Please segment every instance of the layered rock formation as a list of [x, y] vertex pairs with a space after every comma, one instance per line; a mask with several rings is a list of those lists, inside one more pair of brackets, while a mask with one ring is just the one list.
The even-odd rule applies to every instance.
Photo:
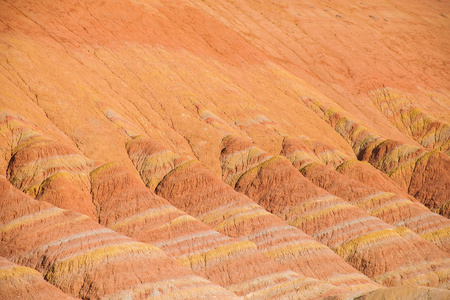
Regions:
[[0, 5], [0, 298], [167, 299], [332, 299], [421, 297], [448, 298], [449, 256], [450, 170], [449, 145], [450, 103], [448, 58], [450, 54], [449, 5], [445, 2], [367, 0], [363, 2], [314, 0], [298, 1], [131, 0], [117, 1], [67, 1], [5, 0]]
[[[181, 265], [206, 278], [234, 292], [238, 295], [246, 295], [250, 299], [266, 299], [286, 297], [315, 297], [340, 294], [345, 292], [331, 285], [292, 272], [286, 267], [278, 264], [259, 253], [254, 244], [248, 241], [239, 241], [221, 234], [198, 220], [177, 209], [164, 199], [154, 194], [147, 188], [125, 168], [115, 165], [106, 165], [92, 172], [93, 190], [93, 200], [98, 205], [100, 222], [114, 230], [143, 242], [154, 244], [176, 259]], [[246, 272], [236, 272], [242, 264], [246, 266]]]
[[[376, 288], [375, 284], [352, 268], [331, 251], [298, 229], [287, 224], [275, 216], [269, 213], [249, 198], [236, 192], [196, 161], [187, 161], [181, 158], [147, 138], [138, 138], [128, 144], [128, 151], [144, 180], [151, 188], [156, 179], [161, 179], [156, 188], [157, 193], [170, 201], [177, 207], [186, 211], [223, 234], [244, 240], [249, 240], [255, 243], [260, 251], [290, 269], [315, 278], [323, 280], [336, 285], [350, 286], [354, 289], [366, 290]], [[325, 261], [328, 266], [325, 270], [317, 267]], [[139, 162], [152, 160], [154, 164], [144, 164]], [[178, 185], [178, 182], [185, 182], [183, 186]]]
[[450, 193], [450, 176], [447, 171], [450, 167], [450, 157], [443, 153], [438, 151], [428, 151], [420, 147], [403, 143], [400, 141], [383, 138], [368, 128], [335, 109], [319, 102], [309, 99], [304, 99], [305, 103], [309, 107], [326, 121], [349, 142], [353, 149], [359, 160], [367, 161], [380, 170], [384, 172], [401, 187], [431, 209], [440, 213], [448, 217], [448, 212]]
[[[431, 258], [423, 248], [423, 242], [417, 236], [409, 237], [401, 227], [395, 228], [369, 215], [361, 209], [348, 203], [341, 199], [326, 192], [307, 180], [284, 157], [272, 157], [244, 140], [231, 137], [224, 140], [221, 158], [224, 174], [224, 180], [256, 201], [265, 208], [285, 220], [291, 225], [298, 227], [319, 241], [327, 245], [356, 268], [370, 277], [385, 285], [397, 285], [402, 282], [407, 283], [421, 282], [426, 275], [428, 284], [435, 280], [433, 285], [446, 287], [449, 274], [448, 259], [445, 253]], [[389, 253], [389, 259], [385, 253]]]
[[[290, 159], [293, 165], [298, 168], [301, 173], [315, 184], [331, 193], [344, 199], [356, 206], [360, 207], [373, 216], [398, 227], [404, 226], [419, 234], [423, 238], [435, 244], [443, 250], [448, 253], [450, 245], [450, 221], [446, 218], [433, 213], [420, 204], [402, 196], [391, 192], [384, 191], [368, 186], [361, 182], [347, 177], [321, 162], [319, 157], [315, 156], [313, 149], [309, 148], [307, 139], [285, 139], [283, 150], [281, 154]], [[432, 248], [425, 251], [432, 253], [440, 252]]]
[[0, 250], [2, 256], [15, 263], [35, 269], [41, 273], [46, 280], [68, 294], [81, 298], [99, 298], [120, 299], [126, 297], [135, 299], [158, 298], [171, 296], [186, 299], [202, 298], [207, 299], [213, 295], [231, 299], [238, 299], [233, 293], [189, 272], [167, 256], [156, 246], [137, 242], [129, 237], [121, 235], [100, 225], [85, 215], [57, 208], [45, 202], [38, 202], [14, 188], [6, 179], [1, 178], [0, 202], [1, 208], [1, 243]]

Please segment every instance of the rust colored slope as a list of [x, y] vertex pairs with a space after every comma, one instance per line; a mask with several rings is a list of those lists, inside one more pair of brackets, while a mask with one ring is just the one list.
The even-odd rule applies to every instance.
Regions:
[[230, 299], [236, 298], [232, 293], [198, 276], [181, 267], [158, 248], [152, 245], [140, 243], [101, 226], [84, 215], [60, 209], [44, 202], [38, 202], [14, 188], [6, 179], [0, 178], [0, 229], [1, 235], [0, 254], [13, 262], [36, 269], [43, 274], [45, 279], [68, 294], [83, 298], [98, 298], [103, 297], [114, 299], [129, 297], [136, 299], [167, 297], [178, 297], [182, 299], [195, 299], [200, 298], [209, 299], [214, 296]]
[[[353, 114], [361, 116], [366, 124], [396, 139], [401, 139], [402, 135], [391, 126], [379, 122], [383, 115], [369, 104], [370, 100], [365, 94], [373, 89], [385, 86], [391, 86], [416, 93], [422, 89], [440, 91], [448, 95], [448, 85], [450, 74], [444, 62], [448, 60], [450, 46], [447, 38], [449, 34], [448, 17], [449, 5], [445, 2], [398, 1], [374, 0], [360, 2], [348, 1], [332, 2], [321, 0], [293, 2], [287, 1], [222, 1], [207, 0], [203, 1], [192, 1], [196, 6], [209, 13], [240, 34], [278, 64], [309, 83]], [[448, 119], [448, 101], [440, 101], [427, 97], [420, 101], [442, 116]]]
[[[235, 191], [196, 161], [185, 161], [148, 138], [139, 137], [128, 144], [129, 154], [145, 181], [149, 183], [149, 187], [153, 187], [156, 181], [161, 180], [157, 187], [156, 192], [173, 203], [177, 207], [187, 212], [226, 235], [256, 243], [259, 250], [290, 269], [308, 276], [320, 279], [336, 285], [349, 286], [357, 292], [376, 287], [371, 281], [344, 262], [340, 257], [296, 228], [288, 225], [275, 216], [269, 213], [246, 196]], [[184, 163], [175, 163], [175, 161], [184, 161]], [[143, 161], [150, 162], [145, 164], [139, 163]], [[320, 267], [325, 263], [327, 268]], [[161, 174], [161, 166], [165, 166]]]
[[[99, 217], [101, 224], [143, 242], [150, 243], [159, 247], [169, 255], [177, 259], [182, 266], [189, 268], [195, 273], [229, 289], [239, 295], [245, 295], [249, 298], [265, 299], [287, 297], [298, 297], [303, 296], [307, 289], [314, 289], [308, 297], [315, 297], [340, 292], [336, 287], [295, 273], [269, 259], [256, 251], [255, 245], [248, 241], [239, 241], [228, 237], [213, 230], [208, 226], [171, 205], [168, 201], [154, 194], [137, 178], [123, 166], [110, 164], [93, 171], [91, 175], [92, 180], [93, 198], [99, 208]], [[177, 185], [188, 191], [188, 185], [181, 185], [179, 181]], [[242, 265], [246, 266], [245, 272], [239, 269]]]
[[[280, 157], [272, 157], [263, 161], [240, 176], [236, 182], [235, 189], [245, 193], [251, 198], [257, 200], [259, 204], [294, 226], [298, 227], [313, 237], [330, 247], [357, 269], [384, 285], [429, 284], [436, 286], [446, 286], [448, 275], [448, 267], [435, 260], [431, 257], [425, 256], [418, 250], [422, 245], [420, 239], [406, 237], [402, 238], [403, 230], [395, 228], [367, 214], [361, 209], [354, 206], [335, 196], [330, 195], [307, 180], [295, 169], [287, 159]], [[250, 144], [246, 144], [235, 138], [230, 138], [224, 141], [223, 149], [231, 145], [239, 156], [246, 157], [245, 150], [251, 148]], [[222, 162], [225, 167], [230, 165], [226, 160], [232, 155], [223, 156]], [[234, 148], [232, 144], [240, 144], [241, 150]], [[229, 152], [224, 149], [223, 153]]]
[[[396, 226], [405, 226], [418, 234], [423, 238], [428, 241], [435, 244], [444, 251], [450, 252], [450, 221], [446, 218], [431, 212], [422, 205], [393, 193], [382, 191], [366, 185], [359, 181], [354, 180], [321, 163], [318, 159], [308, 154], [313, 151], [308, 149], [303, 140], [294, 139], [285, 139], [281, 155], [287, 157], [291, 162], [302, 174], [316, 185], [326, 190], [330, 193], [346, 200], [352, 204], [362, 208], [371, 215]], [[430, 245], [425, 252], [438, 254], [440, 251]], [[441, 255], [441, 259], [446, 257]]]
[[52, 299], [65, 299], [69, 300], [74, 298], [64, 293], [54, 286], [45, 281], [40, 273], [33, 269], [17, 265], [0, 256], [0, 298], [3, 299], [45, 300]]
[[11, 183], [24, 192], [40, 200], [49, 202], [59, 207], [78, 211], [96, 219], [96, 211], [91, 199], [88, 174], [95, 164], [76, 149], [57, 142], [43, 135], [38, 129], [34, 128], [19, 116], [15, 116], [6, 114], [0, 125], [2, 129], [11, 131], [11, 143], [12, 151], [7, 170], [7, 178]]
[[450, 183], [450, 175], [448, 171], [450, 168], [450, 157], [441, 152], [435, 151], [427, 151], [422, 148], [397, 141], [383, 138], [369, 129], [346, 116], [346, 114], [311, 99], [302, 99], [307, 106], [327, 122], [339, 133], [347, 140], [360, 160], [367, 161], [377, 168], [385, 173], [403, 188], [408, 190], [408, 193], [418, 199], [429, 208], [445, 216], [449, 215]]

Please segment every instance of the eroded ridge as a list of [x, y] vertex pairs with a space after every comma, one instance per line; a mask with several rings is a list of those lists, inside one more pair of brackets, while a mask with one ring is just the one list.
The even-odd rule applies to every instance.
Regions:
[[59, 207], [74, 210], [96, 219], [96, 209], [92, 202], [90, 193], [89, 173], [95, 163], [73, 146], [68, 146], [49, 137], [18, 115], [6, 114], [0, 123], [1, 128], [8, 132], [11, 137], [11, 155], [5, 175], [12, 184], [25, 193], [40, 200], [49, 202]]
[[423, 148], [384, 138], [378, 134], [347, 116], [342, 112], [334, 108], [326, 106], [318, 101], [305, 98], [304, 103], [318, 115], [332, 126], [352, 147], [359, 160], [367, 161], [386, 174], [410, 194], [419, 200], [433, 211], [449, 217], [450, 185], [450, 157], [438, 150], [428, 151]]
[[[417, 237], [411, 238], [403, 236], [404, 229], [395, 227], [386, 223], [338, 197], [334, 196], [319, 188], [302, 176], [287, 159], [279, 156], [269, 158], [249, 169], [241, 175], [234, 186], [236, 190], [244, 193], [256, 201], [263, 207], [285, 220], [291, 225], [298, 227], [314, 238], [331, 248], [353, 266], [378, 282], [389, 286], [411, 284], [415, 282], [419, 284], [430, 284], [434, 286], [447, 286], [448, 267], [439, 265], [440, 261], [436, 261], [432, 258], [423, 255], [420, 250], [423, 240]], [[236, 138], [226, 139], [223, 145], [225, 149], [229, 144], [241, 145], [233, 148], [238, 154], [251, 146]], [[229, 165], [226, 161], [222, 161], [224, 166]]]
[[369, 92], [373, 101], [376, 106], [389, 120], [397, 129], [410, 136], [426, 148], [439, 150], [450, 156], [450, 125], [434, 117], [420, 108], [399, 91], [391, 88], [383, 88]]
[[165, 297], [177, 297], [181, 299], [193, 299], [197, 298], [208, 299], [213, 296], [233, 299], [237, 298], [233, 293], [202, 278], [181, 267], [175, 260], [165, 255], [163, 251], [155, 246], [138, 242], [126, 236], [121, 235], [100, 225], [85, 215], [57, 208], [43, 201], [37, 201], [19, 191], [4, 178], [0, 178], [0, 231], [1, 235], [0, 255], [15, 263], [35, 269], [41, 273], [47, 281], [71, 296], [83, 298], [121, 299], [125, 298], [142, 299]]
[[[170, 170], [166, 169], [164, 176], [151, 170], [139, 170], [141, 175], [145, 174], [143, 178], [144, 182], [154, 182], [154, 178], [163, 178], [157, 186], [156, 192], [178, 208], [187, 212], [221, 233], [241, 240], [254, 242], [260, 251], [286, 267], [307, 276], [319, 279], [339, 286], [348, 287], [340, 293], [355, 294], [378, 287], [373, 282], [350, 266], [328, 248], [314, 240], [296, 227], [290, 226], [274, 215], [268, 212], [246, 196], [235, 191], [196, 161], [188, 161]], [[167, 150], [160, 147], [155, 147], [155, 142], [148, 138], [146, 139], [141, 138], [128, 144], [130, 157], [137, 153], [145, 153], [154, 160], [159, 161], [167, 157]], [[325, 261], [327, 262], [327, 268], [318, 267]], [[174, 163], [166, 162], [169, 167]], [[146, 150], [138, 148], [147, 146]], [[153, 179], [151, 174], [157, 174]], [[175, 157], [174, 153], [169, 157]], [[145, 166], [151, 168], [150, 164]], [[153, 167], [158, 168], [159, 164]], [[156, 159], [160, 155], [160, 159]]]
[[61, 299], [72, 300], [76, 299], [64, 293], [59, 289], [45, 281], [40, 273], [33, 269], [15, 264], [0, 256], [0, 299], [14, 299], [25, 298], [41, 300], [52, 299]]
[[[310, 295], [315, 297], [337, 292], [337, 287], [298, 274], [271, 260], [257, 251], [256, 247], [252, 242], [244, 240], [236, 240], [214, 230], [210, 227], [175, 207], [166, 200], [156, 195], [128, 170], [124, 167], [117, 164], [109, 164], [94, 170], [91, 175], [94, 201], [100, 208], [100, 223], [142, 242], [150, 243], [159, 247], [169, 255], [173, 257], [183, 266], [215, 283], [225, 287], [238, 295], [246, 296], [250, 299], [268, 299], [273, 297], [300, 296], [302, 291], [314, 285], [315, 292]], [[247, 266], [245, 273], [239, 269], [242, 265]]]
[[[341, 198], [356, 206], [363, 208], [366, 212], [373, 216], [398, 227], [403, 226], [408, 228], [417, 233], [422, 238], [436, 245], [445, 252], [450, 252], [450, 221], [446, 218], [440, 215], [433, 213], [422, 205], [398, 194], [381, 190], [367, 185], [361, 182], [348, 177], [338, 172], [333, 168], [324, 164], [319, 157], [316, 156], [307, 139], [290, 139], [286, 138], [283, 144], [283, 148], [281, 155], [287, 157], [291, 162], [302, 174], [316, 185]], [[424, 251], [430, 253], [437, 253], [441, 252], [428, 246], [429, 249]]]

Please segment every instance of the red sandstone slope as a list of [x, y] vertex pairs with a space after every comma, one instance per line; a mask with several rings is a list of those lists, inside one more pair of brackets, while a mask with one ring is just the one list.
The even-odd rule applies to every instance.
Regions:
[[[351, 268], [342, 260], [331, 251], [302, 232], [294, 227], [289, 226], [274, 215], [270, 214], [247, 197], [236, 192], [195, 161], [186, 161], [149, 139], [140, 137], [134, 140], [128, 144], [128, 151], [139, 172], [150, 188], [157, 182], [156, 192], [168, 200], [177, 207], [186, 211], [224, 234], [243, 240], [253, 241], [261, 252], [294, 271], [338, 285], [349, 286], [356, 290], [364, 290], [374, 288], [375, 284]], [[144, 164], [139, 162], [152, 160], [153, 164]], [[325, 263], [327, 268], [318, 268]], [[183, 181], [183, 185], [178, 184]]]
[[1, 207], [1, 224], [0, 231], [2, 235], [0, 249], [1, 255], [18, 264], [33, 268], [42, 273], [46, 280], [67, 293], [80, 298], [121, 297], [131, 297], [135, 299], [141, 299], [163, 295], [178, 295], [184, 298], [207, 298], [216, 295], [232, 299], [236, 297], [230, 292], [192, 273], [178, 265], [175, 260], [167, 256], [158, 248], [152, 245], [140, 243], [103, 227], [85, 215], [56, 208], [48, 203], [35, 201], [16, 189], [4, 179], [1, 179], [0, 203]]
[[[125, 168], [115, 165], [106, 165], [92, 172], [93, 192], [93, 200], [98, 205], [100, 223], [140, 241], [150, 243], [159, 247], [169, 255], [175, 258], [183, 266], [190, 269], [195, 273], [234, 292], [238, 295], [246, 295], [250, 299], [266, 299], [286, 297], [304, 297], [312, 298], [349, 293], [343, 289], [339, 290], [334, 286], [295, 273], [289, 270], [289, 265], [278, 264], [258, 252], [254, 244], [248, 241], [240, 241], [221, 234], [194, 218], [177, 209], [164, 199], [154, 194], [148, 189]], [[236, 272], [242, 264], [246, 266], [246, 272]], [[376, 289], [375, 285], [371, 288], [367, 287], [363, 291]]]
[[[450, 7], [447, 1], [339, 1], [242, 1], [182, 0], [68, 1], [0, 0], [0, 173], [2, 177], [0, 255], [19, 266], [7, 265], [0, 284], [0, 291], [10, 298], [23, 290], [23, 279], [31, 282], [27, 297], [39, 296], [37, 287], [42, 287], [42, 293], [98, 298], [146, 297], [161, 298], [237, 298], [236, 293], [255, 299], [323, 298], [329, 296], [349, 298], [377, 288], [367, 298], [424, 295], [446, 298], [447, 292], [423, 286], [448, 287], [448, 242], [449, 190], [449, 121], [450, 102], [448, 62], [450, 55]], [[385, 289], [371, 280], [390, 286], [412, 284], [416, 287]], [[29, 271], [25, 266], [37, 269], [44, 277]], [[291, 138], [306, 142], [286, 145]]]
[[[283, 150], [281, 154], [287, 157], [300, 172], [318, 186], [323, 188], [332, 194], [336, 195], [361, 208], [373, 216], [381, 219], [388, 223], [398, 226], [405, 226], [417, 233], [423, 238], [435, 244], [448, 253], [450, 245], [450, 221], [446, 218], [433, 213], [421, 205], [397, 194], [384, 191], [368, 186], [361, 182], [347, 177], [330, 167], [323, 164], [308, 145], [307, 140], [286, 139], [284, 143]], [[436, 249], [430, 248], [427, 252], [436, 252]]]
[[331, 195], [316, 186], [303, 177], [287, 160], [280, 157], [272, 157], [249, 143], [240, 139], [231, 137], [224, 140], [221, 159], [224, 171], [224, 179], [238, 191], [242, 192], [254, 199], [262, 206], [294, 226], [298, 227], [328, 246], [362, 272], [379, 282], [386, 285], [399, 285], [402, 281], [421, 284], [424, 275], [428, 277], [426, 281], [430, 283], [435, 280], [435, 285], [446, 287], [448, 283], [449, 269], [449, 259], [445, 253], [440, 253], [435, 257], [429, 256], [423, 247], [423, 242], [418, 237], [406, 235], [403, 229], [390, 226], [380, 220], [369, 215], [362, 210], [337, 197]]

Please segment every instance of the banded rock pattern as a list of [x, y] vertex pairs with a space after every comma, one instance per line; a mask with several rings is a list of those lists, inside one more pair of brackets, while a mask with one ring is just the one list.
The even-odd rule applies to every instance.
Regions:
[[[326, 190], [330, 193], [346, 200], [350, 203], [354, 205], [362, 208], [371, 215], [395, 226], [404, 226], [419, 234], [422, 238], [435, 244], [448, 254], [450, 245], [450, 221], [446, 218], [431, 212], [422, 205], [394, 193], [383, 191], [370, 187], [359, 181], [347, 177], [322, 163], [318, 157], [314, 157], [312, 149], [308, 149], [308, 145], [304, 141], [297, 139], [285, 139], [284, 146], [281, 155], [287, 157], [292, 163], [303, 175], [316, 185]], [[430, 246], [425, 252], [432, 253], [437, 253], [440, 251]], [[440, 258], [445, 258], [445, 255]]]
[[74, 299], [52, 285], [45, 281], [40, 273], [33, 269], [17, 265], [0, 256], [0, 298], [5, 299], [36, 299], [40, 300], [53, 299], [68, 299], [66, 300]]
[[413, 282], [421, 282], [424, 277], [428, 277], [427, 282], [434, 282], [434, 286], [446, 286], [448, 278], [448, 267], [441, 265], [442, 257], [436, 260], [423, 254], [421, 250], [421, 240], [404, 238], [402, 233], [403, 229], [391, 226], [369, 215], [361, 209], [356, 207], [337, 197], [330, 194], [319, 188], [303, 177], [291, 164], [287, 159], [280, 157], [271, 157], [267, 154], [259, 151], [252, 164], [243, 164], [237, 166], [242, 161], [249, 162], [254, 145], [236, 138], [229, 138], [224, 141], [222, 153], [222, 164], [224, 168], [224, 176], [232, 176], [232, 170], [238, 170], [236, 178], [228, 177], [230, 183], [235, 182], [235, 189], [244, 193], [253, 199], [257, 200], [260, 205], [287, 221], [291, 225], [298, 227], [314, 238], [331, 248], [355, 267], [376, 281], [386, 285], [409, 284]]
[[12, 143], [11, 157], [6, 171], [8, 180], [22, 191], [40, 200], [47, 201], [59, 207], [74, 210], [96, 219], [96, 211], [90, 195], [89, 172], [94, 167], [94, 163], [76, 149], [50, 139], [40, 132], [20, 116], [6, 114], [1, 123], [2, 129], [10, 131]]
[[[99, 218], [101, 223], [116, 231], [141, 241], [158, 246], [169, 255], [177, 259], [181, 265], [206, 278], [234, 292], [238, 295], [247, 295], [247, 299], [265, 299], [289, 297], [308, 297], [316, 297], [340, 293], [336, 287], [295, 273], [269, 259], [258, 252], [254, 244], [248, 241], [238, 241], [215, 231], [210, 227], [176, 208], [164, 199], [156, 195], [148, 189], [124, 167], [116, 165], [106, 165], [92, 172], [93, 199], [99, 207], [100, 214]], [[236, 271], [243, 264], [247, 266], [245, 272]]]
[[432, 116], [413, 104], [413, 102], [400, 92], [389, 88], [382, 89], [373, 91], [370, 93], [376, 106], [390, 121], [396, 127], [403, 132], [411, 136], [424, 147], [438, 150], [450, 155], [450, 125]]
[[448, 217], [448, 202], [450, 198], [450, 176], [447, 170], [450, 169], [450, 157], [443, 153], [438, 151], [428, 151], [422, 148], [397, 141], [383, 138], [366, 127], [358, 123], [344, 114], [317, 101], [309, 99], [304, 99], [305, 104], [326, 121], [352, 145], [353, 149], [359, 160], [367, 161], [377, 168], [384, 172], [399, 185], [406, 190], [413, 196], [418, 199], [430, 209]]
[[163, 251], [153, 245], [141, 243], [103, 227], [85, 215], [57, 208], [47, 203], [35, 200], [17, 190], [6, 179], [1, 178], [0, 202], [1, 220], [0, 230], [1, 234], [0, 255], [18, 264], [35, 269], [41, 273], [47, 281], [68, 294], [81, 298], [96, 298], [119, 299], [126, 297], [137, 299], [172, 297], [183, 299], [194, 299], [198, 298], [209, 299], [213, 295], [229, 299], [238, 299], [234, 294], [184, 269], [171, 258], [165, 255]]
[[[268, 212], [244, 195], [236, 192], [196, 161], [186, 161], [148, 138], [138, 138], [127, 144], [129, 153], [145, 182], [152, 183], [155, 179], [163, 178], [157, 186], [156, 192], [180, 209], [184, 210], [223, 234], [244, 240], [249, 240], [255, 243], [261, 252], [294, 271], [341, 286], [352, 286], [352, 289], [363, 291], [377, 287], [374, 283], [354, 269], [349, 267], [344, 261], [326, 247], [296, 228], [288, 225], [274, 215]], [[140, 161], [150, 161], [159, 162], [154, 164], [139, 164]], [[328, 266], [325, 270], [317, 267], [326, 261]], [[166, 167], [163, 173], [159, 173], [163, 160]], [[186, 162], [181, 164], [174, 163], [181, 160]], [[166, 160], [168, 156], [173, 160]], [[178, 184], [183, 181], [183, 185]]]
[[448, 242], [449, 190], [448, 131], [450, 102], [448, 58], [450, 54], [450, 8], [447, 1], [386, 0], [344, 1], [176, 0], [66, 1], [0, 0], [0, 256], [7, 260], [0, 283], [0, 298], [74, 297], [96, 299], [269, 299], [331, 299], [418, 297], [448, 298], [448, 287]]

